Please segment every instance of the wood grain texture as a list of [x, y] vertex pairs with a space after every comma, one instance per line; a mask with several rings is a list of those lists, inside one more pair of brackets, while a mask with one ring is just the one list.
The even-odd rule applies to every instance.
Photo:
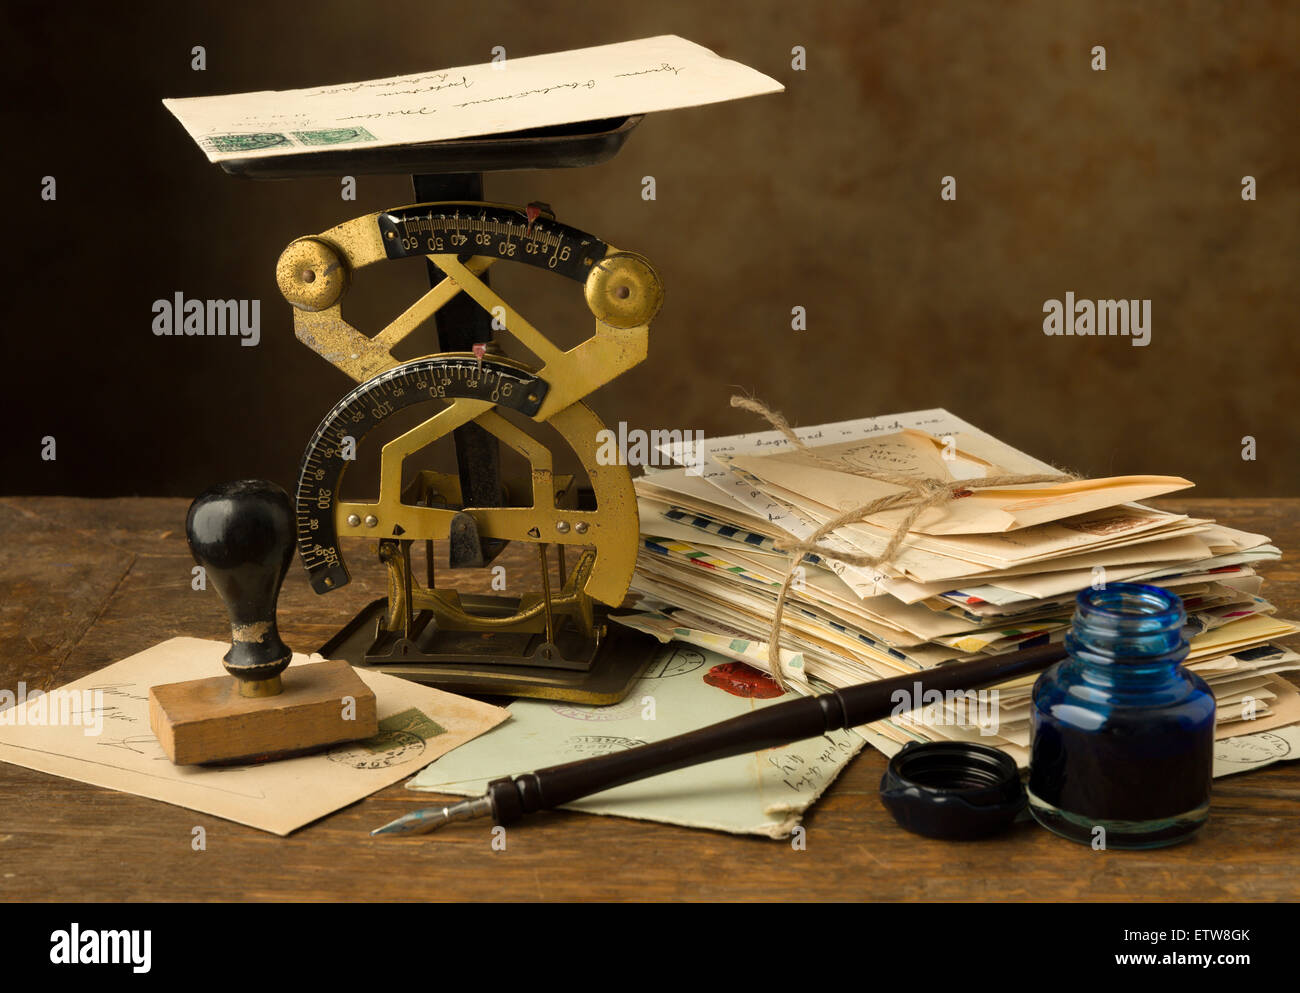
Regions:
[[235, 677], [226, 675], [149, 687], [149, 714], [151, 727], [172, 763], [183, 765], [282, 755], [373, 736], [379, 732], [375, 695], [346, 661], [336, 660], [294, 666], [283, 674], [283, 692], [271, 697], [248, 698], [240, 695]]
[[[1067, 901], [1300, 900], [1300, 762], [1278, 764], [1257, 773], [1215, 780], [1211, 820], [1195, 840], [1182, 846], [1149, 852], [1094, 852], [1027, 824], [997, 839], [962, 844], [924, 840], [898, 829], [876, 796], [885, 758], [868, 747], [856, 758], [806, 817], [806, 851], [781, 842], [568, 812], [545, 812], [508, 829], [506, 850], [494, 852], [483, 824], [456, 825], [434, 837], [370, 838], [367, 831], [432, 800], [396, 785], [283, 839], [190, 811], [0, 763], [0, 900], [469, 900], [1062, 900]], [[190, 561], [183, 535], [184, 500], [0, 499], [0, 584], [5, 610], [0, 613], [0, 679], [49, 687], [62, 684], [172, 636], [226, 637], [225, 617], [217, 594], [190, 589]], [[356, 569], [354, 585], [319, 598], [295, 564], [281, 598], [280, 627], [287, 643], [299, 651], [315, 649], [361, 605], [382, 593], [382, 573]], [[1284, 550], [1300, 547], [1300, 500], [1165, 500], [1158, 504], [1270, 535]], [[1283, 616], [1300, 617], [1300, 568], [1286, 560], [1265, 566], [1266, 591]], [[503, 556], [512, 590], [534, 588], [530, 550], [511, 548]], [[461, 576], [466, 588], [488, 591], [487, 570]], [[191, 850], [192, 827], [206, 828], [207, 850]], [[361, 565], [361, 548], [348, 563]]]

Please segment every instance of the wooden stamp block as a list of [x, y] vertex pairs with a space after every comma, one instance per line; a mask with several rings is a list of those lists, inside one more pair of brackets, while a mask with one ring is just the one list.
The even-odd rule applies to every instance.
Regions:
[[251, 698], [239, 695], [239, 680], [227, 675], [150, 687], [149, 706], [151, 725], [171, 762], [181, 765], [288, 756], [351, 740], [367, 738], [379, 733], [375, 696], [347, 662], [338, 660], [289, 667], [283, 674], [283, 692], [273, 696]]

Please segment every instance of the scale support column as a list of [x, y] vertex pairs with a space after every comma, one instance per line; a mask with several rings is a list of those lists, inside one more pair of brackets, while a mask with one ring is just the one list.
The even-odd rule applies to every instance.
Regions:
[[[452, 432], [464, 507], [497, 507], [503, 504], [498, 439], [475, 423], [469, 423]], [[477, 344], [489, 344], [493, 341], [492, 316], [465, 293], [460, 293], [447, 302], [435, 315], [440, 349], [445, 352], [468, 352]], [[483, 201], [483, 174], [471, 173], [416, 174], [411, 177], [416, 202], [461, 201]], [[505, 546], [505, 542], [479, 539], [480, 559], [456, 561], [457, 555], [453, 552], [451, 567], [485, 565], [497, 556]], [[427, 262], [431, 287], [448, 278], [431, 262]], [[480, 277], [487, 284], [490, 275], [485, 271]]]

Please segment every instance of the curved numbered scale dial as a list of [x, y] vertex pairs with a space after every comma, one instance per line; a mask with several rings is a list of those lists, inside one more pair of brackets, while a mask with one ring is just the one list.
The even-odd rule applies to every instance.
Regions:
[[535, 207], [521, 208], [483, 204], [430, 204], [396, 209], [379, 214], [377, 220], [388, 259], [449, 253], [479, 256], [528, 264], [579, 281], [585, 281], [593, 266], [607, 255], [609, 245], [587, 233], [555, 221]]
[[[501, 359], [451, 353], [431, 356], [405, 363], [358, 386], [340, 400], [326, 416], [307, 445], [300, 468], [296, 497], [297, 537], [300, 554], [316, 593], [324, 593], [347, 584], [351, 580], [340, 550], [336, 511], [343, 475], [361, 440], [379, 423], [403, 408], [437, 399], [461, 398], [485, 401], [531, 416], [536, 414], [548, 390], [548, 383], [518, 364]], [[376, 531], [375, 538], [395, 537], [390, 527], [386, 532]]]

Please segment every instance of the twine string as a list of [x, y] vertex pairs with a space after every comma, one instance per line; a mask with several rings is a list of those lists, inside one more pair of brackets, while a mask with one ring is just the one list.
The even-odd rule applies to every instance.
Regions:
[[[1059, 483], [1076, 480], [1077, 476], [1067, 473], [1003, 474], [971, 480], [944, 480], [883, 470], [869, 470], [822, 456], [798, 437], [783, 416], [756, 399], [735, 395], [730, 398], [731, 407], [747, 410], [764, 418], [802, 453], [833, 470], [900, 487], [902, 492], [891, 493], [847, 510], [820, 526], [804, 540], [778, 540], [773, 547], [790, 555], [790, 563], [777, 597], [768, 639], [768, 658], [773, 678], [784, 691], [789, 689], [779, 659], [779, 644], [784, 611], [794, 579], [807, 556], [814, 555], [852, 566], [882, 569], [895, 561], [913, 524], [929, 509], [944, 506], [960, 496], [968, 495], [975, 488], [990, 488], [1049, 482]], [[824, 539], [838, 529], [884, 511], [903, 508], [908, 509], [892, 531], [884, 549], [878, 554], [843, 551], [823, 543]]]

